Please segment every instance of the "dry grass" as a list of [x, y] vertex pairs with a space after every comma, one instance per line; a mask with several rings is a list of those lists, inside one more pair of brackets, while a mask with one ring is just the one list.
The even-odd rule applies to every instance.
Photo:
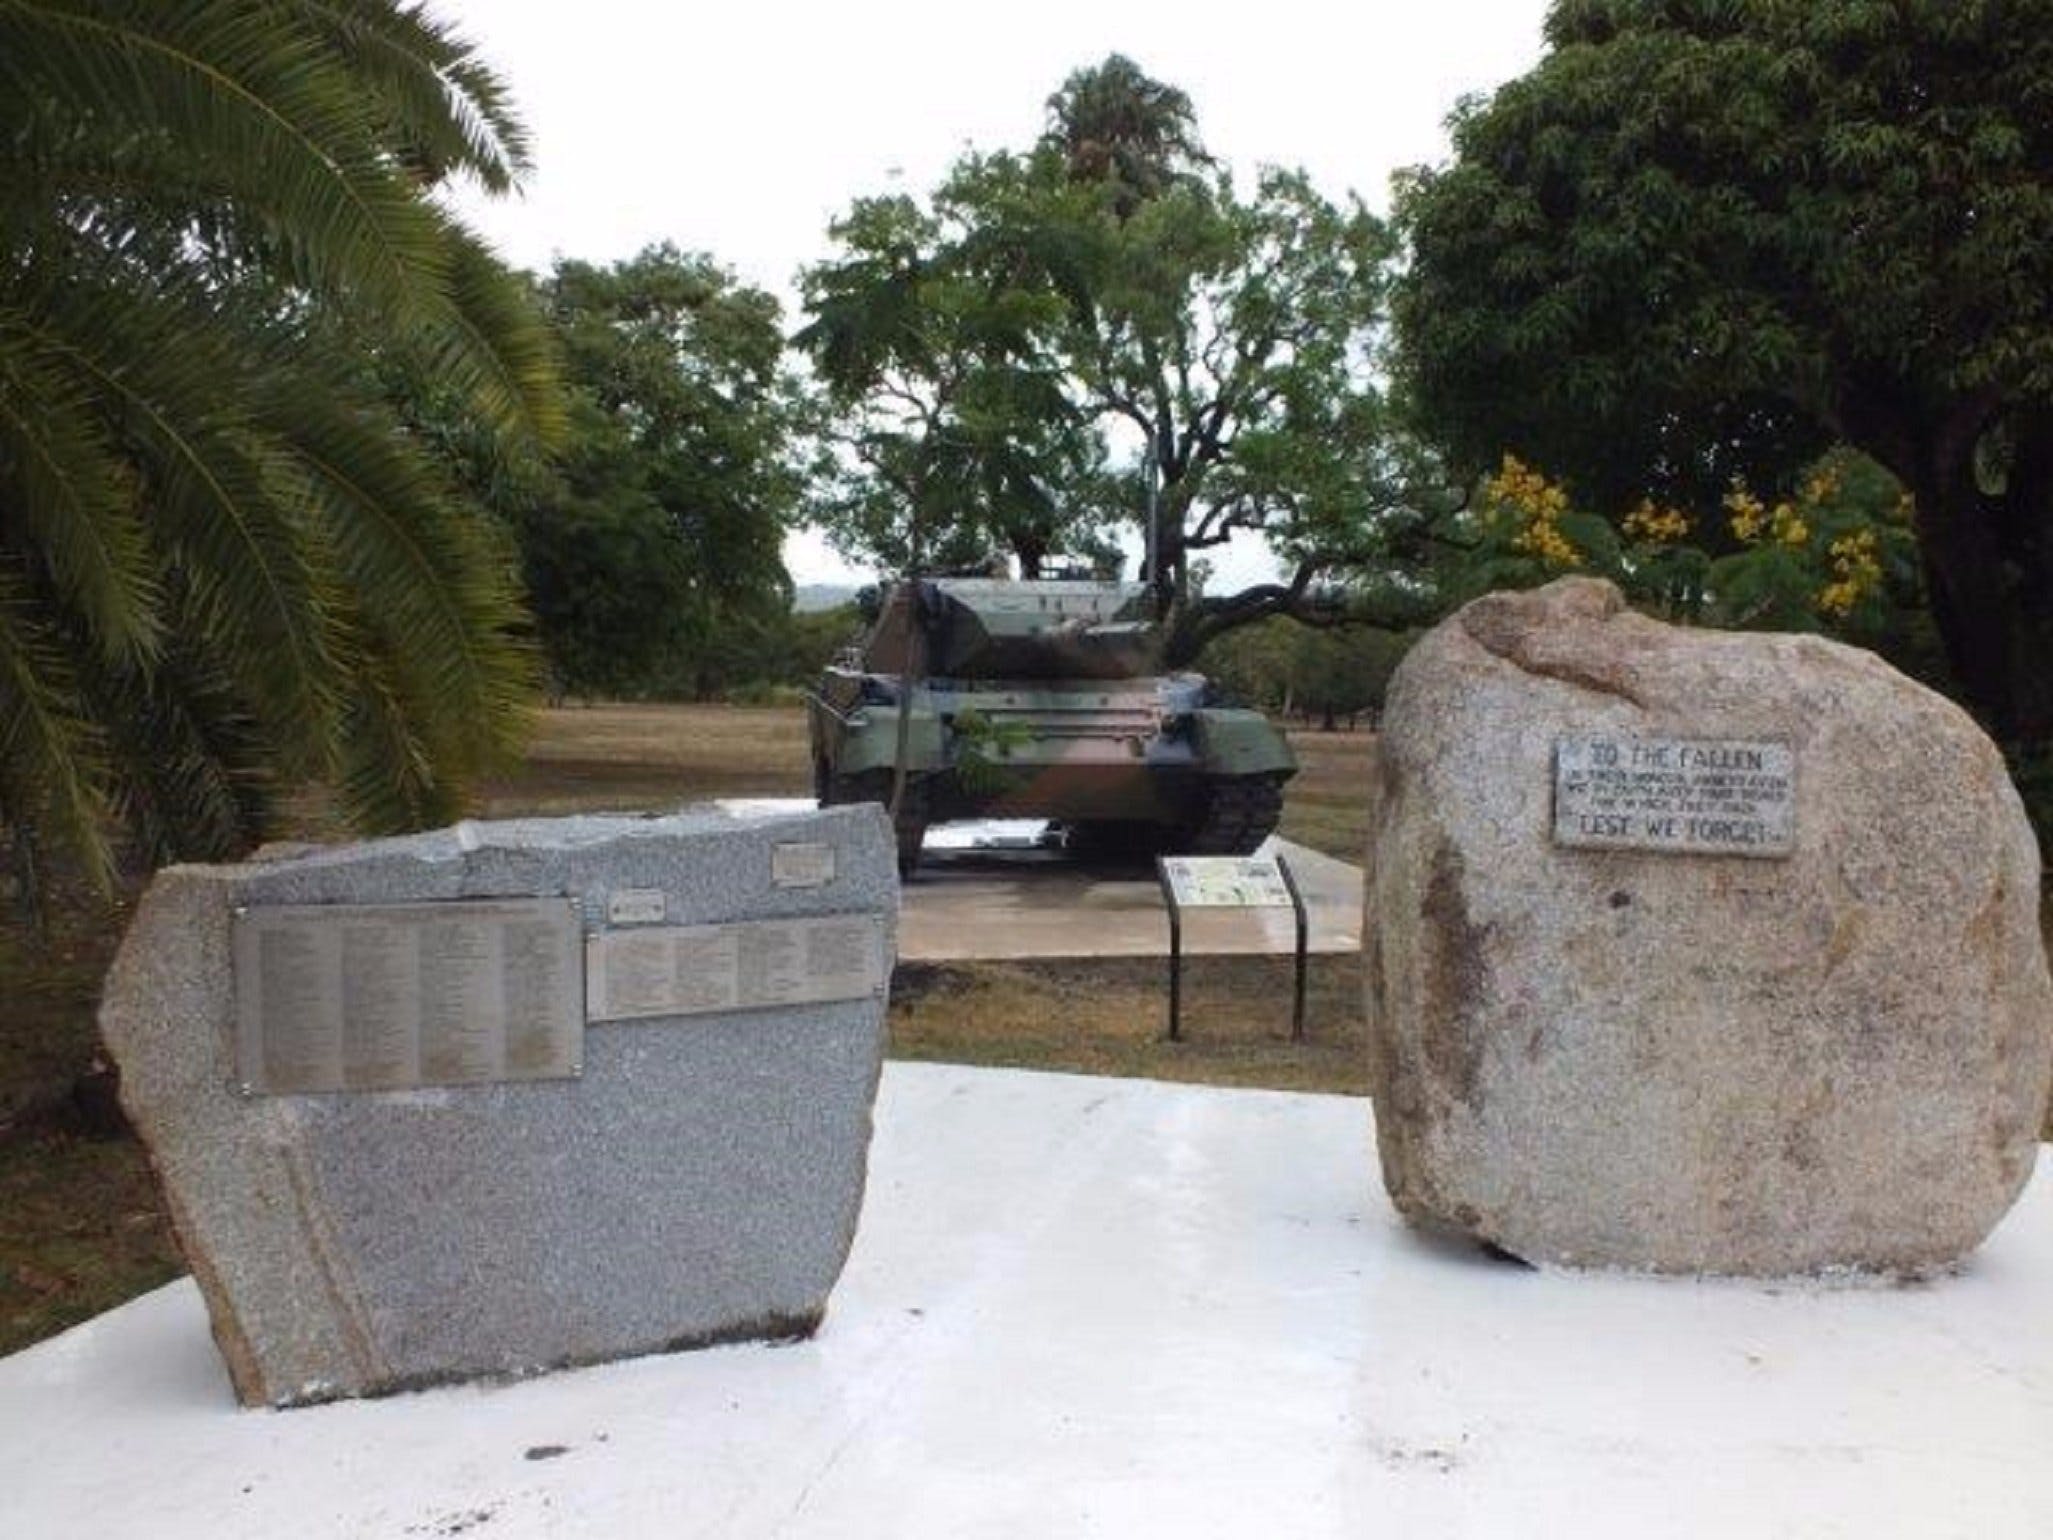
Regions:
[[901, 966], [895, 978], [889, 1016], [892, 1057], [1234, 1086], [1366, 1094], [1366, 1061], [1358, 958], [1314, 957], [1308, 970], [1306, 1042], [1290, 1041], [1291, 964], [1288, 958], [1198, 957], [1185, 960], [1181, 1042], [1167, 1041], [1166, 962], [1146, 958]]
[[793, 708], [608, 704], [545, 711], [520, 771], [483, 787], [478, 811], [485, 816], [551, 815], [582, 811], [662, 809], [688, 801], [719, 797], [807, 795], [811, 787], [804, 711]]
[[133, 1138], [92, 1138], [58, 1127], [37, 1127], [0, 1140], [0, 1355], [30, 1344], [167, 1281], [183, 1270], [159, 1201], [154, 1175]]
[[1373, 735], [1363, 731], [1324, 733], [1297, 730], [1288, 736], [1300, 763], [1300, 772], [1288, 785], [1280, 833], [1285, 837], [1348, 862], [1360, 863], [1366, 843], [1367, 825], [1366, 789]]

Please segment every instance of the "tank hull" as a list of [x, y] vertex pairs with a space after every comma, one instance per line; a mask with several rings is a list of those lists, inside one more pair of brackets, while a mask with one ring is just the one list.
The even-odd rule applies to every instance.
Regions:
[[[808, 704], [815, 787], [822, 802], [892, 801], [902, 761], [905, 788], [898, 798], [902, 866], [917, 860], [918, 838], [928, 823], [987, 817], [1042, 818], [1064, 825], [1073, 843], [1134, 855], [1180, 852], [1245, 853], [1267, 836], [1280, 813], [1282, 787], [1298, 767], [1286, 740], [1260, 714], [1220, 704], [1201, 675], [1142, 670], [1156, 651], [1152, 629], [1123, 618], [1124, 591], [1112, 585], [974, 584], [967, 596], [944, 585], [904, 585], [892, 595], [862, 655], [828, 670]], [[976, 674], [947, 672], [967, 664], [992, 671]]]

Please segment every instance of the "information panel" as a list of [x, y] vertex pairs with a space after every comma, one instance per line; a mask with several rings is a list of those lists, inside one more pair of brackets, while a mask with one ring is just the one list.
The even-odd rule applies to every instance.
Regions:
[[1765, 858], [1784, 858], [1793, 852], [1795, 831], [1795, 752], [1787, 743], [1728, 740], [1635, 739], [1591, 736], [1561, 738], [1555, 748], [1554, 841], [1564, 846], [1637, 849], [1682, 854], [1726, 854]]
[[1161, 860], [1179, 907], [1290, 907], [1293, 901], [1275, 856], [1231, 857], [1171, 856]]
[[586, 1015], [593, 1021], [699, 1014], [860, 998], [881, 993], [887, 983], [884, 919], [866, 914], [739, 922], [714, 926], [646, 928], [598, 933], [588, 938], [586, 960]]
[[579, 998], [581, 928], [576, 905], [565, 897], [378, 905], [258, 905], [236, 912], [232, 933], [239, 1081], [248, 1092], [264, 1094], [403, 1089], [408, 1087], [575, 1077], [580, 1071], [584, 1019]]

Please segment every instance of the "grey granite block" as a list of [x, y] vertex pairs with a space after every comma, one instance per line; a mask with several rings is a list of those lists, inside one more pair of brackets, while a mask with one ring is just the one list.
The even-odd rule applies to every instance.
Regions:
[[[148, 1146], [238, 1394], [247, 1403], [296, 1404], [481, 1376], [507, 1376], [679, 1347], [812, 1331], [845, 1260], [858, 1218], [884, 1033], [884, 997], [587, 1025], [581, 1078], [370, 1092], [249, 1096], [238, 1091], [231, 928], [238, 906], [387, 903], [558, 895], [580, 900], [586, 931], [605, 928], [609, 897], [619, 889], [660, 890], [672, 926], [828, 914], [873, 914], [884, 931], [886, 976], [898, 902], [893, 840], [874, 807], [746, 817], [699, 809], [661, 818], [596, 817], [467, 824], [432, 834], [286, 854], [233, 867], [172, 867], [152, 882], [108, 980], [101, 1027], [122, 1071], [122, 1098]], [[771, 848], [782, 841], [832, 846], [833, 881], [806, 887], [773, 884]]]

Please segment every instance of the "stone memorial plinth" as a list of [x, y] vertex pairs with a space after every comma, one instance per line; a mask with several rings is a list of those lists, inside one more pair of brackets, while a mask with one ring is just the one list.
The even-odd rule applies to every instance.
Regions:
[[862, 1195], [896, 917], [895, 851], [886, 821], [869, 806], [752, 818], [696, 810], [661, 818], [603, 817], [465, 824], [444, 832], [158, 874], [108, 977], [101, 1027], [121, 1069], [123, 1099], [148, 1148], [237, 1392], [246, 1403], [297, 1404], [741, 1339], [801, 1336], [816, 1327], [851, 1244]]
[[1923, 1273], [1961, 1257], [1991, 1231], [2028, 1179], [2053, 1071], [2053, 995], [2038, 927], [2039, 851], [1997, 751], [1963, 712], [1866, 653], [1817, 638], [1675, 629], [1631, 612], [1608, 583], [1577, 579], [1475, 602], [1424, 638], [1394, 678], [1374, 772], [1366, 951], [1375, 1110], [1385, 1184], [1403, 1214], [1470, 1233], [1534, 1263], [1714, 1274]]

